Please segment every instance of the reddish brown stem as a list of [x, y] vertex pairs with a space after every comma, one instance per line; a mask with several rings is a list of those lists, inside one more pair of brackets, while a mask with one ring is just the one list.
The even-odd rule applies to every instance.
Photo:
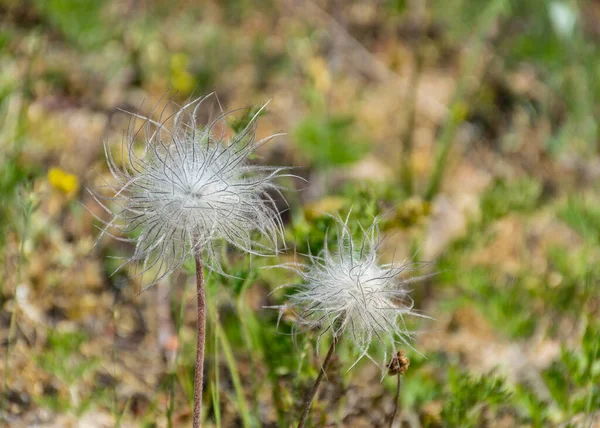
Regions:
[[193, 424], [193, 428], [199, 428], [201, 425], [201, 412], [203, 388], [203, 368], [204, 364], [205, 332], [206, 325], [205, 316], [205, 293], [203, 271], [202, 255], [200, 251], [195, 254], [196, 266], [197, 294], [197, 346], [195, 370], [194, 395]]
[[313, 400], [317, 393], [320, 385], [325, 375], [327, 368], [334, 353], [337, 344], [339, 339], [335, 336], [334, 336], [330, 347], [323, 363], [321, 369], [317, 378], [313, 386], [306, 396], [304, 401], [303, 410], [298, 424], [298, 428], [302, 428], [305, 426], [312, 404]]

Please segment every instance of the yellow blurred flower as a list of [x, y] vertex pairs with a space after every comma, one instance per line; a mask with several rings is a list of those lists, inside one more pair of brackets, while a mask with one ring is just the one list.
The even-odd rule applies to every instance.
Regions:
[[340, 210], [347, 204], [347, 200], [345, 198], [333, 196], [327, 196], [317, 201], [310, 203], [306, 204], [305, 209], [305, 215], [308, 220], [312, 220], [317, 218], [321, 216], [325, 213], [331, 212], [335, 212]]
[[171, 56], [170, 64], [172, 72], [173, 71], [179, 71], [187, 69], [187, 68], [189, 64], [189, 56], [184, 53], [176, 53]]
[[48, 180], [52, 186], [64, 193], [68, 195], [74, 194], [79, 188], [79, 184], [77, 176], [66, 172], [62, 169], [53, 167], [49, 170], [48, 175]]
[[323, 58], [319, 57], [311, 58], [308, 64], [308, 71], [314, 83], [315, 87], [319, 92], [323, 93], [328, 92], [331, 85], [331, 77], [328, 66], [327, 62]]
[[185, 94], [190, 93], [194, 88], [196, 82], [194, 76], [187, 70], [189, 63], [189, 56], [183, 53], [177, 53], [172, 56], [170, 61], [171, 77], [171, 84], [173, 88]]
[[189, 93], [194, 89], [195, 81], [194, 77], [187, 71], [184, 71], [179, 73], [174, 73], [171, 77], [171, 83], [173, 88], [185, 94]]

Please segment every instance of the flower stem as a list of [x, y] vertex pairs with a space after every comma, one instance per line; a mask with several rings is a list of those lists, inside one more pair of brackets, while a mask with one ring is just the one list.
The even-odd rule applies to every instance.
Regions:
[[401, 374], [397, 374], [397, 385], [395, 399], [395, 405], [393, 413], [391, 419], [390, 428], [394, 428], [394, 423], [401, 405], [400, 395], [401, 387]]
[[303, 406], [303, 410], [298, 424], [298, 428], [303, 428], [307, 420], [312, 404], [313, 400], [324, 377], [328, 366], [333, 355], [338, 341], [338, 337], [334, 336], [330, 347], [323, 363], [321, 369], [317, 378], [313, 386], [306, 396]]
[[197, 291], [197, 345], [195, 371], [194, 394], [193, 428], [198, 428], [202, 425], [200, 420], [201, 414], [202, 397], [203, 389], [203, 375], [204, 359], [206, 322], [205, 317], [205, 293], [202, 257], [200, 250], [195, 253], [196, 269]]

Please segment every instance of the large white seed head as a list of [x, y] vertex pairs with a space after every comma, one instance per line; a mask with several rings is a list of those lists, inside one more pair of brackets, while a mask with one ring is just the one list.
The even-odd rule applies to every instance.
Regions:
[[415, 312], [407, 285], [424, 277], [407, 276], [419, 266], [413, 263], [399, 265], [378, 263], [377, 251], [380, 244], [377, 220], [367, 229], [361, 229], [363, 235], [361, 240], [354, 239], [346, 222], [336, 217], [338, 240], [336, 248], [332, 250], [327, 247], [318, 255], [309, 254], [307, 264], [298, 263], [282, 265], [298, 274], [302, 280], [300, 284], [284, 285], [296, 287], [296, 292], [289, 295], [287, 303], [279, 307], [281, 314], [292, 309], [296, 318], [295, 331], [320, 330], [319, 340], [324, 333], [330, 332], [338, 338], [343, 334], [355, 344], [359, 351], [358, 361], [365, 356], [373, 360], [369, 352], [374, 342], [384, 347], [382, 369], [387, 361], [387, 350], [391, 347], [394, 354], [399, 343], [411, 347], [409, 342], [416, 333], [407, 328], [404, 319], [406, 315], [424, 316]]
[[[135, 245], [133, 254], [124, 264], [136, 262], [138, 276], [151, 271], [154, 275], [150, 285], [180, 268], [187, 257], [201, 251], [207, 267], [221, 271], [217, 248], [219, 243], [226, 242], [249, 254], [266, 255], [276, 253], [278, 244], [283, 235], [283, 226], [272, 194], [279, 194], [281, 187], [273, 181], [282, 175], [286, 168], [258, 166], [248, 163], [248, 157], [256, 148], [270, 139], [255, 141], [256, 114], [250, 121], [247, 127], [227, 141], [222, 134], [216, 135], [217, 128], [224, 130], [225, 112], [205, 125], [197, 124], [197, 110], [205, 97], [185, 105], [172, 116], [156, 121], [136, 114], [132, 115], [145, 121], [141, 128], [136, 128], [134, 119], [122, 145], [123, 164], [115, 162], [109, 148], [105, 145], [107, 161], [114, 180], [106, 185], [113, 195], [105, 196], [98, 192], [92, 192], [96, 199], [113, 217], [108, 221], [104, 221], [103, 233]], [[134, 146], [143, 129], [144, 134], [144, 150], [138, 156]]]

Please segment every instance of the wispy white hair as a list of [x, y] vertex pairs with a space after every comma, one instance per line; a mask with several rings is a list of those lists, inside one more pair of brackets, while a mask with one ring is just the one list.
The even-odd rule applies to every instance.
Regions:
[[[280, 311], [280, 316], [291, 310], [295, 316], [294, 334], [308, 330], [320, 330], [318, 341], [328, 331], [337, 339], [344, 333], [358, 348], [359, 356], [350, 369], [365, 356], [385, 369], [389, 347], [394, 355], [397, 345], [403, 344], [412, 348], [409, 342], [414, 338], [415, 333], [406, 326], [404, 316], [412, 315], [428, 318], [413, 309], [414, 303], [409, 293], [408, 285], [425, 277], [407, 275], [422, 267], [420, 263], [388, 264], [379, 264], [377, 252], [381, 244], [377, 219], [366, 229], [359, 225], [362, 239], [354, 238], [348, 225], [349, 213], [345, 220], [336, 216], [337, 246], [332, 250], [327, 245], [327, 236], [323, 250], [319, 255], [307, 254], [308, 263], [294, 263], [279, 265], [296, 273], [302, 280], [300, 284], [286, 284], [281, 287], [295, 287], [297, 292], [287, 295], [287, 303], [277, 307]], [[384, 347], [383, 364], [377, 363], [369, 353], [374, 342]]]
[[[105, 142], [105, 154], [114, 181], [105, 185], [112, 195], [107, 197], [98, 192], [92, 192], [96, 200], [113, 217], [108, 221], [100, 219], [104, 224], [101, 235], [108, 234], [116, 239], [134, 244], [133, 254], [121, 265], [135, 264], [135, 277], [153, 271], [153, 277], [148, 286], [179, 269], [188, 256], [201, 251], [206, 267], [220, 272], [218, 243], [226, 242], [249, 254], [270, 255], [278, 252], [278, 242], [283, 242], [283, 225], [272, 194], [280, 194], [281, 186], [274, 182], [289, 168], [254, 165], [248, 162], [248, 155], [275, 136], [256, 141], [255, 136], [256, 122], [260, 111], [254, 115], [244, 129], [229, 139], [225, 138], [225, 120], [229, 113], [222, 112], [215, 118], [204, 124], [197, 123], [198, 108], [210, 95], [191, 101], [166, 118], [163, 110], [158, 120], [132, 113], [132, 120], [121, 144], [122, 162], [117, 164]], [[142, 135], [144, 143], [143, 151], [138, 155], [133, 145]], [[141, 127], [135, 127], [137, 118], [145, 122]]]

